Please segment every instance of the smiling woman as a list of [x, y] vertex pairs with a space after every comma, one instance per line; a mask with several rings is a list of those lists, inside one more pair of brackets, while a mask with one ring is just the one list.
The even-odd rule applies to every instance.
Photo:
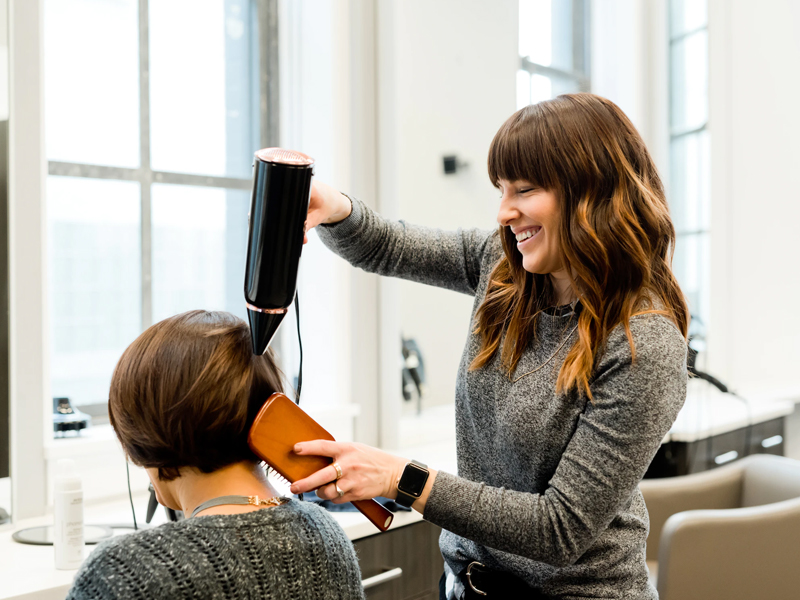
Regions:
[[[494, 268], [484, 304], [476, 315], [483, 346], [472, 367], [484, 366], [497, 350], [503, 328], [497, 321], [498, 315], [510, 314], [509, 334], [519, 343], [505, 345], [501, 354], [503, 368], [512, 372], [530, 340], [538, 313], [549, 304], [567, 304], [578, 297], [585, 310], [578, 319], [580, 335], [559, 373], [558, 386], [561, 390], [577, 387], [592, 399], [589, 383], [598, 349], [602, 349], [612, 328], [622, 324], [636, 354], [628, 323], [635, 313], [650, 312], [669, 316], [685, 336], [688, 330], [688, 306], [671, 268], [675, 234], [661, 180], [638, 132], [623, 112], [611, 101], [589, 94], [575, 94], [532, 105], [517, 112], [500, 128], [489, 150], [489, 177], [498, 188], [515, 180], [515, 194], [504, 193], [498, 218], [506, 257]], [[545, 238], [519, 243], [514, 232], [540, 224]], [[509, 296], [508, 288], [524, 289], [530, 286], [530, 293]]]
[[444, 529], [440, 544], [446, 567], [439, 586], [441, 599], [460, 600], [488, 591], [488, 598], [614, 597], [627, 600], [656, 599], [644, 561], [648, 515], [637, 486], [685, 399], [687, 308], [670, 266], [675, 235], [659, 176], [637, 131], [616, 104], [592, 94], [573, 94], [529, 106], [512, 115], [496, 134], [489, 151], [489, 178], [501, 191], [497, 232], [475, 230], [443, 232], [385, 219], [322, 183], [313, 187], [307, 225], [320, 225], [320, 238], [334, 251], [361, 269], [458, 291], [475, 297], [469, 336], [459, 368], [456, 391], [458, 477], [363, 445], [308, 440], [294, 450], [299, 453], [332, 456], [343, 473], [333, 485], [329, 468], [293, 484], [292, 492], [318, 489], [317, 494], [337, 503], [381, 495], [395, 497]]

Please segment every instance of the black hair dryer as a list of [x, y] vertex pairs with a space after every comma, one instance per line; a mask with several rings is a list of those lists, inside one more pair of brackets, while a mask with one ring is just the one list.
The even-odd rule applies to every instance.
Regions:
[[299, 262], [303, 246], [314, 160], [308, 156], [299, 152], [277, 148], [266, 148], [255, 153], [254, 179], [250, 210], [247, 257], [244, 289], [254, 354], [260, 355], [264, 353], [295, 297]]

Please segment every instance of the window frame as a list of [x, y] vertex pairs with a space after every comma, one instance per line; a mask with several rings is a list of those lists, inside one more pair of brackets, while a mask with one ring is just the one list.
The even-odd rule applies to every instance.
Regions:
[[[86, 499], [104, 499], [126, 492], [122, 451], [106, 426], [97, 427], [99, 438], [53, 439], [50, 373], [51, 354], [47, 283], [47, 245], [46, 184], [48, 172], [44, 130], [44, 1], [9, 0], [9, 155], [8, 223], [9, 379], [10, 417], [11, 524], [0, 525], [0, 530], [10, 529], [27, 519], [45, 516], [52, 501], [52, 469], [57, 458], [77, 458], [86, 487], [84, 493]], [[273, 31], [269, 39], [260, 38], [260, 54], [268, 47], [270, 64], [263, 62], [258, 73], [263, 104], [278, 106], [278, 7], [286, 9], [285, 0], [253, 0], [271, 8], [268, 13], [261, 13], [261, 31]], [[278, 113], [261, 120], [261, 144], [276, 143], [278, 132]], [[135, 486], [147, 478], [139, 469], [132, 469], [130, 478]], [[284, 40], [293, 36], [283, 24], [281, 30]], [[93, 480], [99, 485], [90, 490]]]
[[538, 63], [532, 61], [526, 56], [520, 56], [520, 70], [525, 71], [530, 75], [541, 75], [551, 79], [559, 79], [575, 82], [580, 92], [591, 92], [590, 68], [591, 30], [591, 9], [589, 0], [572, 0], [572, 40], [573, 70], [567, 70]]
[[[150, 90], [150, 37], [149, 12], [150, 0], [138, 0], [139, 100], [139, 168], [129, 168], [51, 160], [47, 161], [47, 175], [138, 182], [140, 190], [141, 331], [153, 324], [152, 263], [152, 184], [166, 184], [234, 190], [252, 190], [252, 178], [217, 176], [154, 170], [151, 163]], [[254, 67], [258, 80], [257, 96], [252, 103], [258, 107], [259, 131], [254, 133], [260, 148], [278, 146], [280, 138], [278, 32], [278, 0], [247, 0], [257, 16], [257, 61]], [[107, 418], [107, 401], [81, 404], [80, 409], [103, 423]]]
[[[688, 127], [677, 127], [673, 124], [674, 92], [677, 84], [673, 62], [673, 47], [694, 35], [706, 32], [707, 38], [705, 51], [708, 58], [710, 52], [709, 43], [709, 0], [700, 0], [706, 2], [706, 20], [704, 25], [685, 30], [678, 33], [673, 33], [672, 8], [675, 2], [683, 2], [687, 0], [668, 0], [666, 8], [668, 95], [667, 118], [669, 135], [668, 141], [670, 205], [675, 206], [674, 174], [676, 165], [673, 159], [673, 147], [684, 140], [703, 133], [710, 137], [709, 118], [709, 108], [710, 78], [707, 71], [704, 84], [706, 92], [706, 117], [702, 124]], [[706, 224], [700, 223], [698, 228], [686, 229], [676, 225], [676, 247], [683, 240], [695, 239], [700, 244], [705, 244], [708, 252], [707, 261], [709, 272], [712, 268], [711, 262], [712, 218], [708, 218]], [[689, 306], [693, 316], [702, 322], [702, 343], [706, 341], [710, 333], [710, 315], [704, 313], [704, 307], [709, 306], [711, 291], [710, 271], [700, 284], [698, 292], [698, 306]], [[703, 195], [698, 191], [699, 201], [705, 211], [711, 213], [712, 193]], [[707, 174], [709, 187], [711, 183], [711, 140], [709, 139], [708, 170]], [[709, 359], [703, 347], [700, 360], [705, 363]], [[703, 265], [698, 263], [697, 268], [702, 270]], [[676, 272], [676, 276], [683, 275]]]

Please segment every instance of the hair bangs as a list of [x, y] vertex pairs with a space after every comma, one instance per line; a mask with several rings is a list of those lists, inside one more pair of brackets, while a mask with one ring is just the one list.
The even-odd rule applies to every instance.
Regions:
[[513, 181], [526, 181], [537, 187], [552, 190], [559, 188], [559, 179], [556, 168], [557, 162], [555, 154], [559, 145], [548, 134], [548, 129], [540, 125], [548, 102], [543, 102], [522, 108], [504, 123], [493, 139], [488, 154], [488, 172], [491, 183], [497, 188], [500, 180]]

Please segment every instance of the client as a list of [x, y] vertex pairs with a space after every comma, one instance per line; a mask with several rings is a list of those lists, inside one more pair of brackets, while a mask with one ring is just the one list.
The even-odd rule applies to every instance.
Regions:
[[122, 598], [163, 599], [169, 598], [222, 599], [267, 598], [364, 599], [354, 547], [331, 516], [314, 504], [278, 497], [247, 443], [248, 430], [265, 399], [282, 388], [280, 374], [269, 352], [262, 356], [253, 355], [247, 323], [226, 312], [192, 311], [160, 321], [141, 334], [124, 352], [112, 376], [109, 404], [110, 421], [130, 461], [146, 469], [161, 504], [184, 512], [186, 519], [112, 539], [97, 547], [78, 573], [67, 598], [72, 600]]

